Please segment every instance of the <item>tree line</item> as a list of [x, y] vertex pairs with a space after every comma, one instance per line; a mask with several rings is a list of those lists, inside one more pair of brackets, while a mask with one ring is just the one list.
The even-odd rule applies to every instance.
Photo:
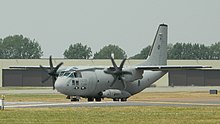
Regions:
[[[23, 36], [24, 35], [12, 35], [14, 36], [9, 36], [3, 39], [0, 39], [0, 59], [38, 59], [42, 57], [43, 56], [43, 52], [40, 45], [37, 41], [31, 39]], [[168, 51], [168, 59], [192, 59], [213, 60], [219, 60], [220, 58], [220, 41], [209, 46], [205, 46], [204, 44], [193, 43], [195, 44], [189, 43], [182, 43], [168, 44], [167, 53]], [[98, 59], [109, 59], [112, 52], [113, 54], [114, 52], [114, 58], [117, 59], [122, 59], [127, 57], [126, 52], [118, 46], [117, 45], [113, 45], [111, 44], [103, 47], [99, 52], [95, 52], [93, 56], [92, 51], [90, 46], [84, 45], [80, 43], [74, 43], [76, 44], [72, 44], [63, 52], [64, 58], [71, 59], [91, 59], [89, 58]], [[151, 48], [151, 46], [149, 45], [141, 50], [140, 53], [137, 54], [129, 58], [132, 59], [146, 59]]]

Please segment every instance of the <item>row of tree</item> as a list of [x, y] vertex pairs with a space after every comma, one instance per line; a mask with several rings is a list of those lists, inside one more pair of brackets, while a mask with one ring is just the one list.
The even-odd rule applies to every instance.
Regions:
[[[21, 35], [15, 35], [13, 36], [9, 36], [3, 39], [0, 39], [0, 59], [38, 59], [42, 57], [43, 56], [43, 52], [39, 43], [34, 40], [31, 40]], [[220, 59], [220, 42], [213, 44], [210, 46], [206, 46], [203, 44], [179, 43], [173, 44], [169, 44], [168, 47], [168, 59], [204, 59], [208, 60], [212, 59], [215, 60]], [[64, 53], [63, 52], [64, 58], [73, 59], [88, 59], [92, 57], [95, 59], [106, 59], [110, 58], [111, 53], [115, 53], [114, 54], [115, 59], [119, 59], [126, 58], [127, 56], [125, 51], [118, 46], [114, 45], [112, 45], [104, 46], [100, 51], [95, 53], [94, 56], [92, 55], [92, 51], [91, 48], [86, 45], [82, 45], [81, 43], [77, 43], [75, 44], [71, 44], [68, 49], [66, 49]], [[137, 54], [132, 57], [129, 58], [131, 59], [146, 59], [151, 48], [151, 46], [149, 45], [141, 50], [140, 53]]]

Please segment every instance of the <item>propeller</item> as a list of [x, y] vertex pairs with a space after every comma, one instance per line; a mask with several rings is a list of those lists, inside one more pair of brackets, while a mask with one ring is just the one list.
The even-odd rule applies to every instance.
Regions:
[[53, 89], [55, 89], [55, 82], [58, 76], [57, 70], [59, 69], [62, 64], [63, 66], [63, 62], [59, 63], [55, 68], [53, 65], [52, 60], [52, 56], [50, 56], [49, 59], [49, 63], [50, 67], [49, 70], [41, 65], [40, 66], [41, 69], [45, 71], [48, 75], [48, 77], [43, 80], [42, 83], [46, 82], [46, 81], [50, 79], [48, 78], [52, 78], [53, 85]]
[[124, 71], [122, 70], [125, 62], [126, 60], [126, 58], [122, 60], [122, 61], [119, 67], [117, 66], [112, 56], [111, 55], [111, 60], [113, 67], [111, 67], [106, 70], [104, 70], [105, 73], [110, 74], [114, 76], [114, 79], [111, 85], [110, 84], [111, 88], [115, 83], [117, 80], [120, 80], [122, 83], [124, 87], [125, 90], [126, 87], [126, 83], [123, 78], [122, 76], [125, 74], [129, 74], [132, 75], [132, 73], [128, 71]]

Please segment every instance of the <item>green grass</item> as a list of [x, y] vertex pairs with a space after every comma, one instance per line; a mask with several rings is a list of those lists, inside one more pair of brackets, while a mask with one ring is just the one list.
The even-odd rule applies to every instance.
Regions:
[[0, 111], [0, 123], [8, 124], [13, 123], [68, 123], [72, 123], [76, 124], [81, 123], [97, 124], [98, 123], [109, 123], [132, 124], [189, 124], [201, 124], [205, 123], [209, 124], [214, 123], [212, 124], [220, 123], [220, 107], [188, 107], [158, 107], [154, 106], [154, 107], [147, 106], [145, 107], [91, 107], [69, 108], [34, 108], [28, 109], [30, 108], [20, 109], [7, 109], [3, 111]]
[[[77, 107], [57, 108], [7, 108], [3, 111], [0, 111], [0, 124], [25, 123], [43, 123], [47, 124], [56, 123], [68, 123], [66, 124], [72, 123], [76, 124], [81, 123], [87, 123], [91, 124], [104, 123], [137, 124], [200, 124], [220, 124], [220, 106], [207, 106], [185, 107], [177, 107], [155, 106], [131, 106], [129, 107], [83, 107], [75, 108]], [[187, 99], [207, 100], [212, 99], [217, 100], [220, 98], [220, 94], [215, 95], [211, 95], [207, 92], [187, 92], [165, 93], [143, 93], [145, 92], [132, 96], [128, 101], [139, 101], [137, 100], [146, 101], [151, 100], [155, 101], [158, 99], [170, 99], [174, 98]], [[7, 94], [5, 100], [9, 102], [10, 101], [31, 101], [54, 102], [69, 102], [69, 100], [65, 99], [65, 95], [59, 94]]]

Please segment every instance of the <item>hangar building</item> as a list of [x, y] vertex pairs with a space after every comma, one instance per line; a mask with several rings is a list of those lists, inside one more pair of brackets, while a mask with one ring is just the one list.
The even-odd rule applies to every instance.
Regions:
[[[220, 60], [168, 60], [168, 65], [208, 65], [213, 67], [212, 69], [194, 70], [171, 71], [155, 83], [156, 86], [220, 86], [220, 70], [217, 68], [220, 67]], [[1, 73], [2, 77], [0, 80], [0, 87], [13, 86], [36, 86], [41, 87], [48, 86], [52, 86], [52, 81], [50, 80], [44, 83], [40, 82], [47, 77], [46, 73], [40, 69], [12, 69], [8, 67], [25, 66], [34, 66], [39, 67], [40, 64], [44, 66], [48, 66], [48, 59], [1, 59], [0, 62], [0, 75]], [[65, 62], [63, 66], [112, 66], [110, 60], [82, 60], [76, 59], [78, 60], [68, 59], [53, 59], [54, 66], [61, 62]], [[127, 60], [125, 64], [125, 66], [134, 65], [142, 62], [145, 60]], [[116, 63], [120, 64], [121, 60], [116, 60]]]

